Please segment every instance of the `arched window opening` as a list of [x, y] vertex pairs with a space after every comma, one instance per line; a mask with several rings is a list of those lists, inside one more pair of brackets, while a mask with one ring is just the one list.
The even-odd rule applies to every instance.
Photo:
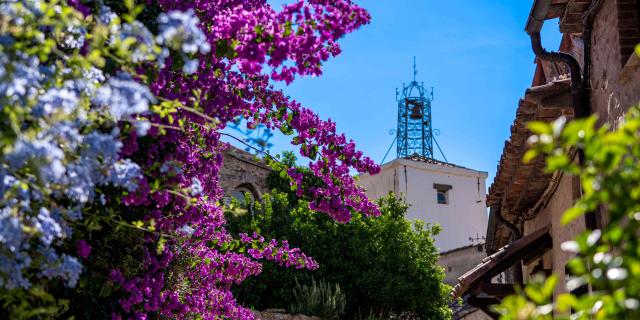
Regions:
[[234, 198], [241, 203], [245, 203], [248, 196], [249, 203], [253, 203], [259, 196], [255, 188], [250, 184], [246, 183], [238, 186], [231, 192], [230, 197]]

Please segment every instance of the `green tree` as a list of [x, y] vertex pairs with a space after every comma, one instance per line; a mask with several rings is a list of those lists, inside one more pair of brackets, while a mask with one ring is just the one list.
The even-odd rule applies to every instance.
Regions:
[[[570, 290], [587, 284], [591, 291], [583, 294], [562, 294], [553, 298], [553, 290], [558, 279], [554, 276], [530, 284], [519, 294], [506, 298], [496, 309], [504, 319], [640, 319], [640, 239], [637, 234], [640, 227], [640, 113], [638, 108], [632, 108], [619, 128], [613, 130], [606, 125], [597, 129], [595, 116], [581, 120], [574, 120], [566, 124], [562, 118], [551, 124], [531, 123], [529, 127], [536, 134], [531, 139], [533, 146], [525, 157], [527, 161], [541, 154], [547, 155], [547, 171], [559, 170], [580, 177], [584, 193], [573, 207], [565, 212], [562, 220], [565, 224], [588, 212], [606, 207], [606, 221], [601, 230], [588, 230], [576, 237], [574, 241], [563, 243], [562, 248], [577, 255], [567, 263], [572, 275], [566, 286]], [[573, 163], [568, 155], [574, 149], [581, 149], [584, 153], [584, 166]]]
[[[404, 217], [409, 205], [391, 194], [378, 202], [382, 212], [381, 217], [368, 217], [354, 212], [352, 221], [345, 224], [338, 223], [323, 215], [319, 215], [309, 210], [306, 200], [299, 198], [290, 189], [287, 181], [274, 174], [268, 181], [273, 192], [264, 196], [261, 202], [257, 202], [249, 209], [239, 209], [233, 205], [228, 213], [229, 231], [256, 230], [266, 237], [285, 239], [292, 245], [300, 248], [319, 262], [321, 268], [312, 272], [278, 268], [272, 264], [266, 263], [261, 275], [244, 283], [236, 289], [237, 297], [246, 305], [256, 309], [277, 308], [288, 308], [292, 298], [292, 290], [296, 285], [296, 279], [302, 284], [311, 284], [313, 277], [339, 286], [346, 296], [346, 314], [349, 319], [361, 314], [381, 314], [410, 312], [423, 319], [449, 319], [451, 315], [448, 306], [449, 287], [443, 283], [444, 271], [437, 265], [438, 251], [434, 244], [433, 236], [440, 232], [440, 227], [421, 223], [408, 221]], [[294, 161], [289, 155], [284, 161]]]

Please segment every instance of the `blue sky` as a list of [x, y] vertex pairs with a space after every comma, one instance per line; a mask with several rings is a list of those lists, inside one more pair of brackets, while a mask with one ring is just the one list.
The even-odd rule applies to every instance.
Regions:
[[[413, 57], [416, 56], [418, 68], [417, 80], [434, 87], [435, 98], [432, 105], [433, 126], [442, 132], [437, 139], [449, 162], [490, 173], [487, 185], [491, 183], [520, 98], [531, 82], [535, 65], [528, 36], [523, 30], [532, 1], [487, 0], [434, 1], [430, 0], [355, 0], [370, 12], [372, 19], [370, 24], [344, 38], [341, 42], [343, 53], [325, 64], [324, 76], [315, 78], [299, 78], [292, 84], [281, 88], [290, 96], [315, 111], [323, 118], [330, 118], [337, 123], [338, 130], [355, 140], [359, 148], [377, 162], [381, 161], [394, 137], [389, 135], [389, 130], [396, 127], [396, 110], [395, 89], [412, 80]], [[546, 22], [542, 37], [546, 48], [557, 49], [560, 39], [557, 22]], [[286, 137], [275, 136], [272, 154], [291, 148]], [[386, 161], [396, 157], [394, 147]]]

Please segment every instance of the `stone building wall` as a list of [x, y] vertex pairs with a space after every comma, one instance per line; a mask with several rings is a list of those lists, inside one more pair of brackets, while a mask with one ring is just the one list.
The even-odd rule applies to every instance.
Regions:
[[[580, 186], [574, 182], [575, 178], [568, 175], [563, 175], [560, 180], [556, 191], [550, 199], [546, 206], [538, 215], [535, 219], [525, 222], [524, 226], [526, 235], [538, 230], [549, 223], [551, 224], [551, 235], [553, 239], [553, 246], [550, 252], [524, 266], [524, 274], [525, 278], [529, 278], [530, 274], [527, 274], [536, 268], [537, 263], [542, 263], [544, 269], [550, 268], [553, 273], [558, 276], [559, 283], [565, 283], [566, 274], [565, 269], [566, 264], [574, 255], [561, 249], [561, 243], [572, 240], [576, 235], [584, 231], [585, 225], [584, 217], [580, 217], [566, 225], [561, 224], [561, 219], [565, 211], [572, 206], [580, 191]], [[565, 293], [565, 286], [557, 286], [555, 294]]]
[[478, 244], [476, 245], [471, 245], [440, 253], [439, 265], [443, 267], [446, 274], [445, 283], [451, 285], [455, 285], [457, 282], [459, 277], [476, 266], [481, 263], [483, 259], [487, 256], [484, 250], [484, 244]]
[[640, 73], [638, 69], [640, 62], [636, 55], [631, 54], [631, 49], [640, 41], [640, 22], [637, 17], [638, 13], [637, 1], [621, 0], [605, 0], [595, 17], [592, 34], [591, 67], [591, 83], [592, 91], [591, 95], [592, 111], [600, 116], [600, 123], [608, 122], [616, 127], [630, 106], [637, 104], [640, 99]]
[[[599, 117], [599, 125], [607, 123], [614, 127], [618, 125], [630, 107], [640, 102], [640, 59], [633, 53], [633, 49], [640, 41], [640, 24], [639, 5], [636, 0], [604, 0], [595, 17], [592, 30], [591, 43], [590, 83], [591, 87], [591, 112]], [[532, 270], [535, 264], [543, 262], [545, 269], [550, 263], [553, 273], [559, 276], [558, 282], [564, 283], [566, 279], [565, 266], [572, 255], [562, 250], [560, 246], [563, 242], [571, 240], [585, 229], [584, 217], [580, 217], [567, 225], [562, 225], [560, 221], [563, 214], [573, 204], [580, 194], [580, 185], [576, 178], [565, 175], [561, 179], [557, 189], [544, 209], [533, 219], [524, 223], [524, 235], [528, 234], [550, 223], [553, 242], [553, 249], [544, 256], [524, 267], [525, 271]], [[567, 289], [563, 286], [557, 286], [555, 294], [563, 293]], [[574, 37], [576, 43], [582, 45], [580, 38]]]
[[235, 147], [231, 146], [223, 152], [224, 161], [219, 176], [220, 185], [226, 197], [232, 196], [236, 192], [251, 192], [254, 199], [269, 191], [266, 183], [266, 179], [272, 170], [261, 160], [252, 154]]

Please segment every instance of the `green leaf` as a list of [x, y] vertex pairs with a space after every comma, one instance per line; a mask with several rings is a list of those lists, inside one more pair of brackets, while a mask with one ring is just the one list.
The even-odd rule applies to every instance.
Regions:
[[551, 297], [556, 286], [558, 278], [554, 275], [551, 275], [545, 282], [543, 285], [541, 293], [547, 298]]
[[570, 161], [569, 157], [563, 153], [558, 154], [550, 155], [547, 158], [547, 169], [552, 172], [566, 167], [569, 165]]
[[135, 1], [133, 0], [124, 0], [124, 4], [126, 8], [130, 11], [132, 11], [135, 7]]
[[162, 237], [158, 240], [156, 253], [159, 255], [163, 253], [165, 249], [166, 243], [167, 242], [166, 238]]
[[529, 163], [539, 155], [538, 151], [533, 149], [529, 149], [525, 154], [523, 158], [523, 162], [525, 163]]
[[536, 121], [532, 121], [527, 124], [527, 128], [535, 134], [547, 134], [551, 135], [553, 132], [551, 125], [545, 122]]
[[534, 302], [538, 304], [544, 304], [546, 299], [545, 297], [536, 287], [532, 286], [526, 286], [525, 289], [526, 295]]
[[570, 294], [560, 294], [556, 299], [556, 304], [558, 311], [562, 312], [566, 312], [570, 311], [573, 306], [577, 305], [578, 302], [576, 297]]
[[584, 214], [586, 212], [586, 208], [584, 206], [580, 205], [576, 205], [566, 210], [561, 219], [561, 223], [562, 225], [566, 225], [573, 221]]

